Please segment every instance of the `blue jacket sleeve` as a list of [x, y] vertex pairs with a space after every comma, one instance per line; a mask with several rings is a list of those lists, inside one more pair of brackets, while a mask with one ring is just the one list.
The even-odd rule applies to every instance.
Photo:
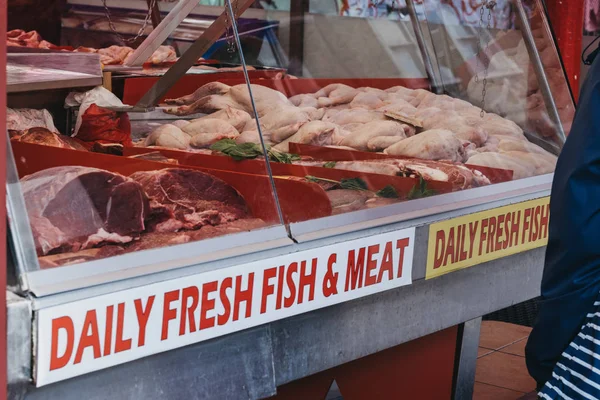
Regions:
[[529, 339], [526, 349], [527, 363], [530, 373], [539, 384], [545, 383], [549, 378], [557, 360], [580, 329], [586, 314], [591, 311], [600, 290], [600, 56], [593, 64], [583, 88], [571, 132], [559, 157], [552, 187], [550, 211], [549, 239], [541, 288], [542, 296], [538, 318]]

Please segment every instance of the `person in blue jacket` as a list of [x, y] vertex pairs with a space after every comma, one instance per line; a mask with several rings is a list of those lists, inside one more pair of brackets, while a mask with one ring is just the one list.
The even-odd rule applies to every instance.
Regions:
[[542, 296], [538, 317], [526, 347], [527, 368], [538, 384], [539, 397], [545, 399], [600, 399], [600, 57], [594, 61], [583, 86], [573, 125], [557, 163], [550, 201], [549, 239], [541, 287]]

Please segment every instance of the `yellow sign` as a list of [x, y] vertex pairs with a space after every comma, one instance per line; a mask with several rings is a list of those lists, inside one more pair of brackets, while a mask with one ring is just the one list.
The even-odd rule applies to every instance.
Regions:
[[430, 279], [461, 269], [546, 245], [548, 240], [549, 204], [549, 197], [523, 202], [433, 224], [430, 226], [429, 235], [426, 279]]

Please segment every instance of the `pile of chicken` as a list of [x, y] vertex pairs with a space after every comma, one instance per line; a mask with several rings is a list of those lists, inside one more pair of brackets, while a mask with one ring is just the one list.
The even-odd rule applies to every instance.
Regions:
[[[102, 65], [121, 65], [126, 64], [128, 57], [135, 51], [131, 47], [114, 45], [103, 49], [97, 49], [86, 47], [79, 47], [75, 49], [65, 46], [58, 46], [46, 41], [35, 31], [26, 32], [18, 29], [7, 32], [7, 46], [69, 51], [91, 53], [99, 53]], [[160, 46], [146, 62], [155, 65], [177, 60], [177, 56], [174, 48], [170, 46]]]
[[[343, 148], [364, 151], [382, 152], [389, 155], [430, 160], [439, 160], [512, 170], [514, 180], [554, 171], [556, 157], [526, 139], [521, 128], [513, 122], [490, 112], [480, 117], [480, 110], [467, 102], [442, 95], [437, 95], [422, 89], [413, 90], [398, 86], [385, 90], [366, 87], [357, 89], [341, 84], [331, 84], [315, 93], [298, 95], [288, 98], [280, 92], [260, 85], [252, 85], [252, 93], [264, 140], [276, 150], [288, 152], [290, 142]], [[188, 149], [204, 149], [222, 138], [231, 138], [240, 143], [259, 142], [259, 132], [253, 114], [252, 103], [246, 84], [230, 86], [217, 82], [213, 82], [203, 86], [190, 95], [165, 101], [175, 107], [167, 108], [164, 112], [183, 116], [195, 113], [206, 113], [204, 117], [190, 121], [180, 120], [162, 126], [149, 135], [143, 145]]]

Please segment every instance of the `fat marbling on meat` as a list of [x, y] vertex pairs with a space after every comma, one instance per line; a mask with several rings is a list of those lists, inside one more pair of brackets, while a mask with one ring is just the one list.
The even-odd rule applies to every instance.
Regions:
[[145, 219], [149, 211], [149, 201], [140, 184], [131, 179], [118, 174], [100, 169], [76, 166], [66, 166], [46, 169], [24, 177], [20, 182], [32, 229], [38, 255], [44, 255], [57, 251], [77, 251], [95, 246], [101, 243], [129, 243], [145, 229]]

